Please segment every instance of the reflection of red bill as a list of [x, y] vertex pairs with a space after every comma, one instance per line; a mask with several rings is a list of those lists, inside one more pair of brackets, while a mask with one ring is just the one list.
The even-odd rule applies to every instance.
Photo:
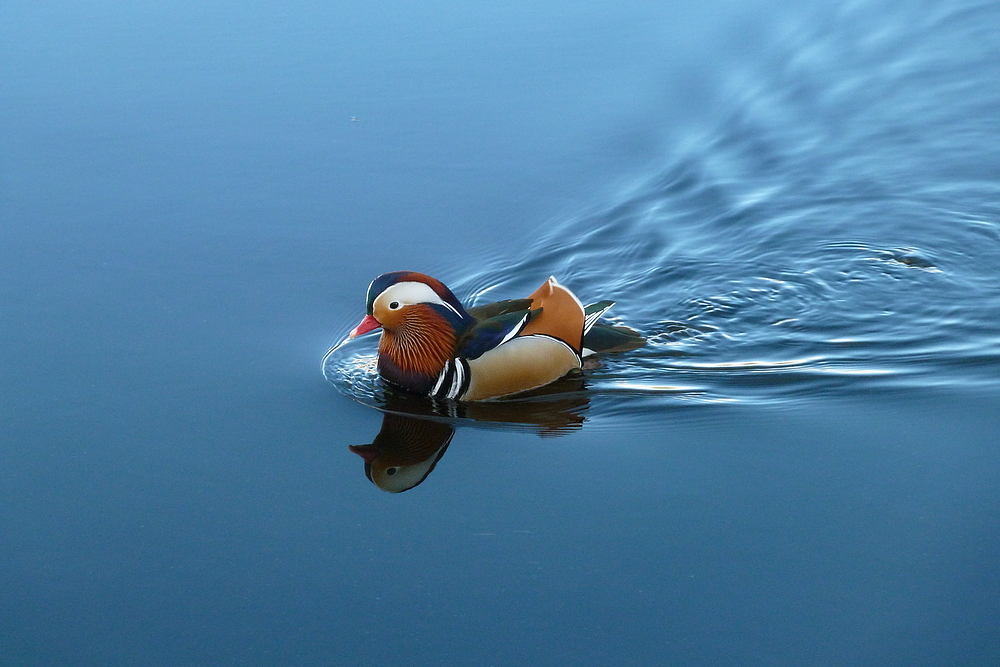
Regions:
[[366, 315], [364, 319], [349, 333], [349, 340], [364, 334], [381, 327], [381, 325], [372, 315]]
[[369, 443], [368, 445], [350, 445], [349, 448], [352, 452], [362, 457], [366, 463], [370, 463], [379, 455], [379, 450]]

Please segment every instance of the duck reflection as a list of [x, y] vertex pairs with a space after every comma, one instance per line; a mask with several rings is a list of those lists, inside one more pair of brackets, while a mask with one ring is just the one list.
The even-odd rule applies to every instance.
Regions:
[[350, 450], [363, 458], [365, 475], [379, 488], [392, 493], [399, 493], [417, 486], [428, 476], [451, 442], [455, 429], [449, 424], [395, 414], [385, 413], [382, 428], [371, 444], [350, 446]]
[[543, 437], [557, 437], [582, 427], [590, 400], [583, 390], [583, 378], [567, 378], [519, 400], [473, 403], [464, 403], [433, 401], [416, 396], [392, 392], [384, 395], [378, 407], [384, 413], [381, 429], [371, 444], [352, 445], [348, 448], [363, 459], [365, 476], [382, 490], [393, 493], [406, 491], [422, 483], [434, 469], [449, 446], [456, 431], [454, 424], [468, 420], [496, 426], [503, 425], [535, 431]]

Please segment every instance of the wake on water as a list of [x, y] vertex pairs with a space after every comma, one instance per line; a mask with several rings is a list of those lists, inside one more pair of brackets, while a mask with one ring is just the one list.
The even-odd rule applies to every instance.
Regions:
[[[691, 130], [658, 166], [608, 202], [557, 223], [551, 233], [514, 260], [482, 258], [480, 271], [447, 281], [463, 301], [478, 303], [530, 293], [540, 276], [555, 274], [585, 300], [616, 299], [611, 319], [639, 329], [649, 340], [644, 348], [609, 358], [586, 379], [586, 391], [608, 414], [705, 402], [786, 402], [875, 390], [998, 386], [1000, 378], [1000, 164], [1000, 4], [969, 2], [926, 5], [858, 4], [813, 30], [799, 27], [774, 36], [767, 59], [722, 82], [711, 124]], [[374, 341], [355, 341], [328, 356], [323, 372], [342, 392], [364, 403], [383, 407], [385, 391], [374, 375]]]

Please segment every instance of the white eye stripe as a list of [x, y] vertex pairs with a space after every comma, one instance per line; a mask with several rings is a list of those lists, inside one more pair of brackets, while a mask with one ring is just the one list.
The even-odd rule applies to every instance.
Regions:
[[421, 282], [408, 281], [396, 283], [387, 288], [376, 298], [375, 303], [384, 304], [392, 310], [392, 303], [398, 303], [397, 307], [422, 303], [432, 303], [442, 305], [446, 307], [457, 315], [461, 315], [452, 305], [441, 299], [439, 295], [428, 285]]

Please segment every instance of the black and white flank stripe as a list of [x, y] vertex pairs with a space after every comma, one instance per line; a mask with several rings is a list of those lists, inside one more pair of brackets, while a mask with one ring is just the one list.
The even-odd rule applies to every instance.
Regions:
[[470, 372], [468, 364], [464, 359], [456, 358], [447, 362], [429, 395], [435, 398], [444, 398], [457, 400], [465, 393], [469, 386], [470, 380]]

